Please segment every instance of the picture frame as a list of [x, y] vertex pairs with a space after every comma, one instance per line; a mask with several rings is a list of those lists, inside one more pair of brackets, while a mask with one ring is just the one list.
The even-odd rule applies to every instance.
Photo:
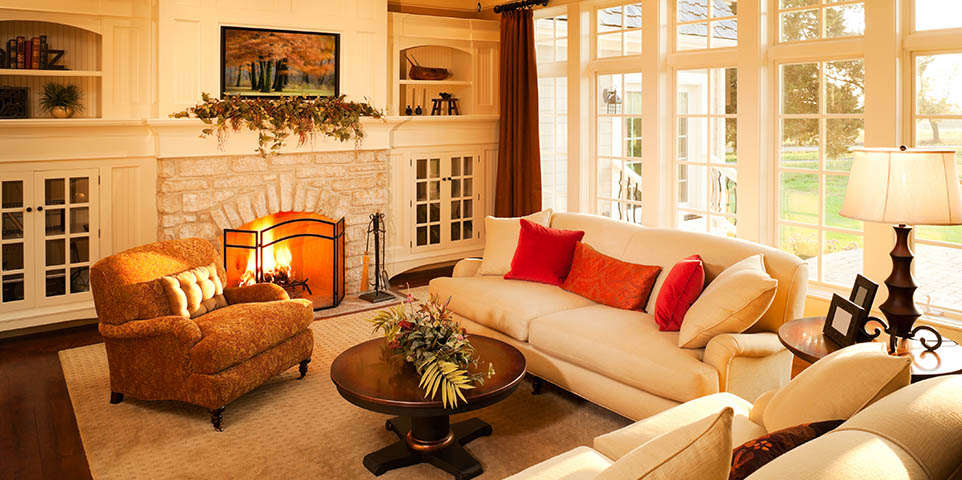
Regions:
[[306, 98], [335, 97], [340, 96], [340, 33], [273, 29], [222, 25], [220, 35], [221, 46], [220, 65], [220, 95], [228, 94], [249, 98], [267, 98], [283, 96], [297, 96]]
[[879, 285], [858, 273], [848, 300], [859, 306], [868, 314], [872, 309]]
[[866, 311], [860, 306], [837, 294], [833, 294], [832, 300], [823, 329], [823, 335], [840, 346], [845, 347], [856, 343], [858, 339], [858, 333], [864, 323], [866, 316]]

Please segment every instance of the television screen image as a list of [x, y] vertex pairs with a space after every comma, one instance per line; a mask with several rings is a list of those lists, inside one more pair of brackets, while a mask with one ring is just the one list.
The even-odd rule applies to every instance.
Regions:
[[221, 79], [221, 91], [231, 95], [252, 96], [296, 96], [315, 97], [339, 95], [339, 34], [277, 30], [224, 26], [221, 30], [221, 58], [222, 62]]

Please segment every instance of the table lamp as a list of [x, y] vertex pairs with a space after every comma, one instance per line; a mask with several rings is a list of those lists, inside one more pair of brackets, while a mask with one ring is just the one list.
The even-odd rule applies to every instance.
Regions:
[[[908, 241], [913, 225], [962, 225], [962, 198], [954, 150], [909, 149], [902, 145], [900, 148], [868, 148], [854, 149], [854, 157], [847, 188], [840, 214], [845, 217], [866, 221], [893, 224], [896, 235], [896, 243], [890, 254], [892, 261], [892, 272], [885, 281], [889, 297], [879, 307], [887, 321], [887, 325], [876, 319], [890, 336], [889, 351], [893, 353], [905, 351], [908, 341], [924, 330], [935, 334], [935, 344], [929, 344], [924, 337], [919, 339], [924, 349], [935, 350], [942, 344], [942, 336], [934, 329], [927, 326], [914, 327], [914, 323], [921, 315], [914, 302], [915, 283], [911, 271], [913, 256]], [[873, 336], [881, 334], [877, 328]]]

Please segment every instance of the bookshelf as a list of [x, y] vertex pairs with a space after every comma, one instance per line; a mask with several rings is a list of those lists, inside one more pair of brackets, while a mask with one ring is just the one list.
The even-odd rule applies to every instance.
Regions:
[[51, 118], [40, 107], [40, 100], [44, 85], [53, 82], [78, 86], [83, 93], [82, 103], [83, 109], [77, 112], [76, 117], [87, 118], [102, 118], [102, 34], [76, 26], [47, 21], [9, 19], [0, 21], [0, 47], [6, 51], [8, 47], [8, 40], [22, 36], [29, 42], [33, 37], [46, 36], [49, 48], [65, 51], [58, 64], [65, 66], [68, 70], [40, 69], [16, 69], [6, 68], [0, 69], [0, 86], [27, 87], [29, 100], [28, 110], [29, 118]]

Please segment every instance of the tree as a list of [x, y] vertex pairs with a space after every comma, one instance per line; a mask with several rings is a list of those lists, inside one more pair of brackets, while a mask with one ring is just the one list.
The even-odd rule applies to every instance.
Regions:
[[[950, 102], [948, 94], [944, 93], [940, 96], [936, 96], [933, 91], [932, 78], [924, 74], [936, 57], [932, 56], [919, 56], [917, 62], [917, 95], [916, 99], [917, 105], [917, 113], [921, 115], [936, 115], [954, 111], [959, 109], [954, 103]], [[937, 119], [929, 118], [928, 120], [932, 133], [931, 144], [938, 145], [942, 143], [940, 136], [939, 123]]]

